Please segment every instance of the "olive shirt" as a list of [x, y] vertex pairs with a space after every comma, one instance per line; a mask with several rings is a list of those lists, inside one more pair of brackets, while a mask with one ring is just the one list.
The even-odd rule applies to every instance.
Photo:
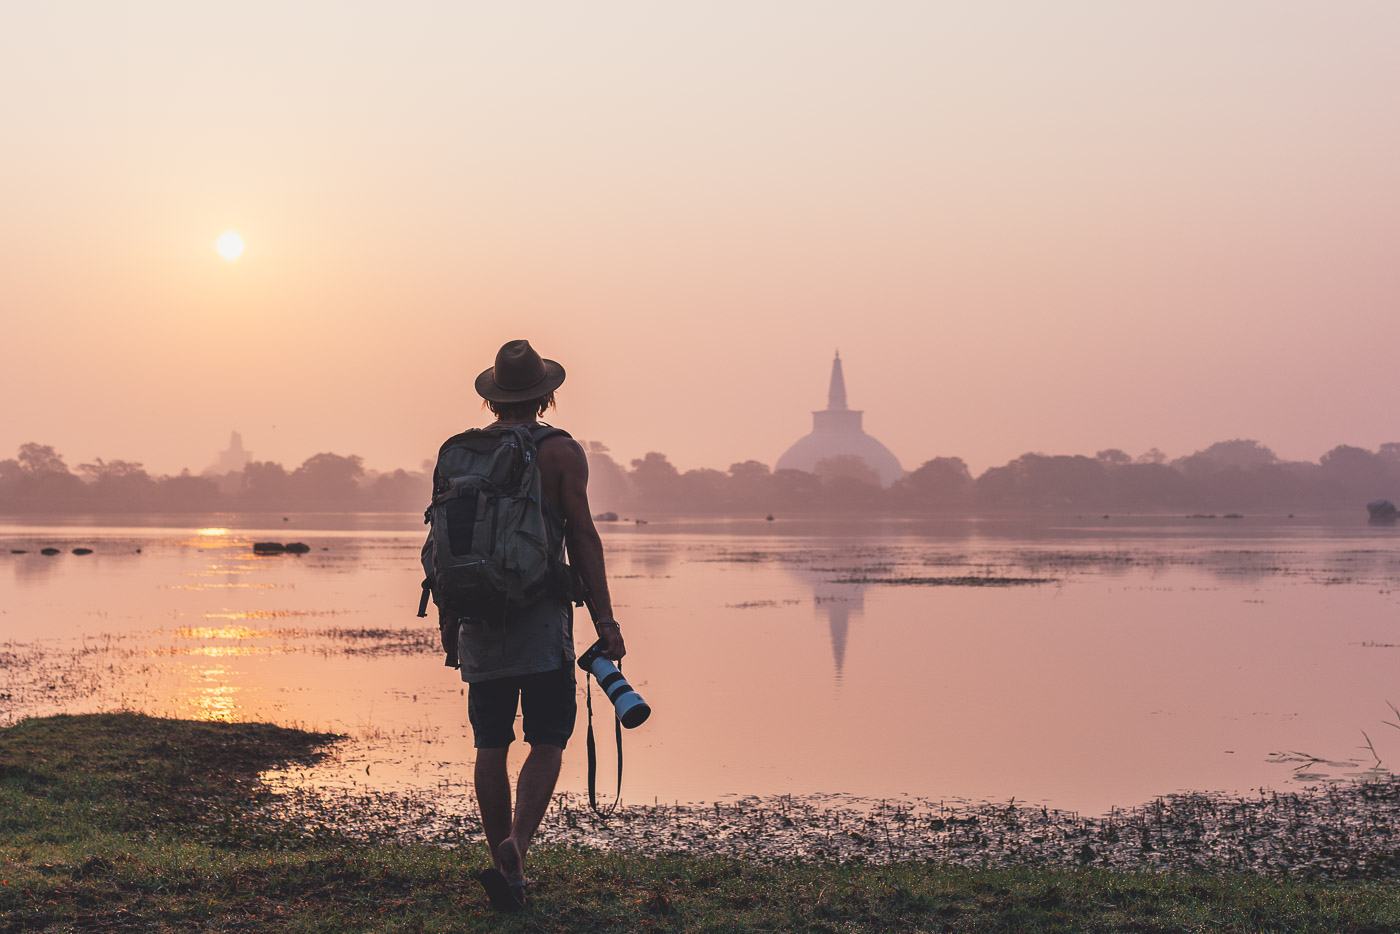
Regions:
[[547, 597], [534, 604], [511, 610], [503, 623], [464, 619], [458, 629], [458, 651], [462, 681], [472, 683], [557, 670], [573, 662], [575, 658], [572, 628], [572, 604], [554, 597]]
[[[556, 670], [572, 663], [575, 657], [572, 627], [572, 603], [565, 596], [548, 596], [533, 604], [511, 609], [500, 624], [464, 618], [458, 628], [458, 652], [462, 681], [473, 683]], [[558, 542], [557, 559], [562, 563], [565, 558], [564, 521], [547, 497], [542, 497], [543, 511], [551, 543]]]

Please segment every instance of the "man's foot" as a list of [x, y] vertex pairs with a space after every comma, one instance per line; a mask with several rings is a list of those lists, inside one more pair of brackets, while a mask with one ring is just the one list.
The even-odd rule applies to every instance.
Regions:
[[524, 876], [522, 855], [516, 842], [512, 837], [508, 837], [498, 845], [494, 855], [501, 872], [507, 881], [513, 885], [523, 885], [525, 881]]
[[503, 912], [518, 912], [524, 907], [524, 887], [513, 887], [497, 868], [491, 867], [481, 871], [476, 877], [484, 889], [493, 908]]

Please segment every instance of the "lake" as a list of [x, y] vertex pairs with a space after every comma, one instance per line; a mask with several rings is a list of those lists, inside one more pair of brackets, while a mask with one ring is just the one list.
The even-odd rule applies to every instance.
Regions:
[[[626, 734], [625, 801], [708, 802], [740, 796], [807, 795], [1025, 802], [1093, 814], [1186, 790], [1237, 793], [1345, 780], [1400, 761], [1400, 682], [1400, 533], [1348, 517], [1217, 519], [1127, 517], [931, 523], [676, 520], [602, 526], [614, 599], [630, 651], [623, 670], [656, 711], [647, 724]], [[125, 527], [9, 521], [0, 533], [0, 723], [49, 713], [128, 709], [164, 716], [268, 722], [347, 734], [336, 756], [289, 779], [312, 788], [464, 794], [473, 758], [462, 682], [441, 663], [435, 621], [416, 619], [422, 532], [406, 517], [217, 517], [198, 523], [168, 516]], [[581, 677], [580, 723], [566, 756], [561, 790], [586, 788]], [[595, 692], [603, 788], [611, 789], [614, 762], [609, 708]], [[305, 555], [255, 556], [257, 540], [306, 542]], [[592, 630], [579, 615], [578, 648]]]

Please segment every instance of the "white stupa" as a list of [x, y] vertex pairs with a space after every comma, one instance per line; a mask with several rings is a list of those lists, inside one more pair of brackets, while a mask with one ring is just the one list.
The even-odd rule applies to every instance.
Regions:
[[843, 455], [856, 455], [876, 472], [882, 485], [888, 485], [903, 476], [905, 472], [895, 455], [876, 439], [864, 432], [862, 425], [862, 411], [848, 409], [842, 366], [838, 351], [833, 361], [827, 409], [813, 412], [813, 430], [793, 444], [777, 461], [776, 469], [795, 469], [813, 473], [818, 463], [826, 459]]

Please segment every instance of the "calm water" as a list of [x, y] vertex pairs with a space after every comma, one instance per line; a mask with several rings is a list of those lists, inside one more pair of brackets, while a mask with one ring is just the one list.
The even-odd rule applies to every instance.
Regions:
[[[627, 735], [626, 799], [712, 801], [728, 796], [817, 793], [1027, 801], [1094, 813], [1180, 790], [1241, 791], [1346, 778], [1375, 765], [1363, 730], [1387, 766], [1400, 762], [1400, 729], [1387, 701], [1400, 702], [1400, 530], [1370, 529], [1362, 521], [1088, 519], [1059, 525], [950, 524], [659, 523], [603, 529], [615, 599], [629, 643], [627, 674], [656, 710], [651, 722]], [[302, 517], [273, 529], [0, 525], [0, 723], [35, 714], [128, 708], [169, 716], [270, 721], [349, 734], [341, 754], [301, 779], [324, 787], [458, 789], [470, 777], [471, 747], [461, 682], [439, 661], [435, 624], [416, 619], [421, 533], [397, 518], [348, 519], [338, 531]], [[565, 762], [561, 788], [580, 792], [586, 784], [581, 723]], [[305, 556], [255, 557], [252, 541], [305, 541], [313, 550]], [[603, 719], [604, 779], [612, 776], [610, 724]]]

